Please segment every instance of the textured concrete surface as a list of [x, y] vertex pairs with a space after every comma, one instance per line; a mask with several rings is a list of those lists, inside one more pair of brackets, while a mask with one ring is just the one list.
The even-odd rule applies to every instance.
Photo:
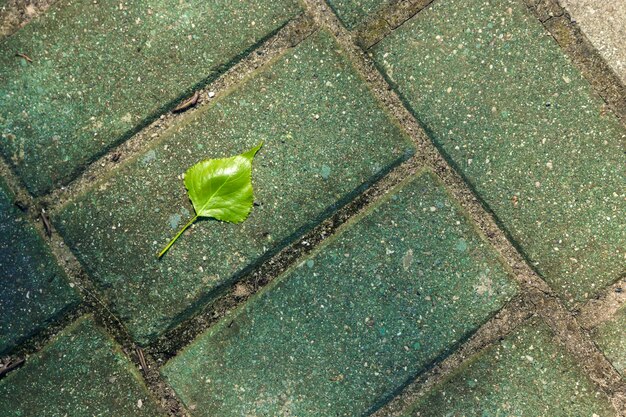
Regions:
[[[412, 147], [381, 109], [368, 88], [328, 35], [323, 32], [309, 39], [235, 90], [174, 127], [151, 149], [66, 206], [53, 220], [81, 261], [107, 293], [117, 312], [139, 340], [146, 341], [166, 329], [213, 295], [214, 291], [310, 226], [353, 195], [360, 188], [412, 153]], [[203, 159], [239, 154], [261, 141], [266, 141], [253, 163], [253, 182], [256, 204], [247, 222], [237, 225], [208, 220], [199, 221], [179, 239], [169, 252], [159, 262], [156, 255], [193, 214], [181, 177], [188, 167]]]
[[95, 416], [146, 416], [153, 417], [162, 415], [141, 381], [136, 369], [120, 351], [112, 339], [96, 326], [90, 317], [85, 317], [68, 327], [40, 352], [28, 358], [23, 368], [13, 372], [0, 381], [0, 414], [7, 417], [54, 416], [90, 417]]
[[429, 416], [435, 417], [448, 416], [549, 416], [553, 417], [592, 416], [616, 416], [605, 395], [593, 384], [584, 371], [561, 345], [557, 344], [552, 333], [545, 325], [535, 322], [516, 331], [501, 342], [473, 358], [469, 359], [467, 364], [449, 377], [447, 381], [434, 388], [407, 413], [406, 417]]
[[565, 7], [578, 24], [589, 39], [607, 62], [621, 79], [626, 84], [626, 3], [622, 0], [606, 0], [602, 1], [590, 0], [559, 0], [561, 5]]
[[[82, 0], [72, 2], [61, 0], [54, 4], [45, 14], [2, 42], [0, 52], [0, 136], [0, 150], [12, 164], [31, 192], [38, 195], [68, 181], [84, 165], [170, 107], [196, 86], [213, 77], [262, 39], [278, 29], [301, 10], [296, 0], [263, 0], [248, 2], [221, 0], [209, 2], [197, 1], [174, 3], [160, 0], [145, 0], [123, 3], [111, 0], [90, 1]], [[16, 56], [16, 52], [27, 54], [33, 62]]]
[[348, 29], [352, 29], [359, 24], [364, 22], [374, 13], [389, 2], [385, 0], [327, 0], [332, 9], [336, 12], [339, 18]]
[[56, 263], [42, 238], [29, 223], [26, 217], [14, 204], [14, 197], [0, 177], [0, 287], [0, 353], [8, 351], [21, 341], [46, 325], [49, 320], [55, 318], [79, 301], [79, 297], [69, 286], [66, 276]]
[[423, 174], [407, 183], [364, 216], [353, 222], [315, 254], [287, 273], [273, 285], [195, 341], [164, 367], [163, 373], [187, 406], [198, 416], [285, 415], [310, 416], [347, 416], [362, 415], [385, 401], [407, 382], [466, 338], [516, 292], [516, 285], [510, 280], [497, 255], [479, 235], [460, 209], [430, 174]]
[[[213, 0], [136, 0], [0, 0], [0, 52], [0, 416], [286, 416], [345, 417], [370, 415], [520, 417], [618, 417], [626, 363], [624, 299], [620, 279], [624, 277], [626, 230], [626, 142], [621, 87], [603, 59], [565, 15], [546, 20], [550, 11], [563, 11], [553, 0]], [[204, 218], [191, 226], [159, 262], [156, 255], [194, 214], [184, 186], [184, 172], [200, 160], [236, 155], [265, 141], [253, 163], [254, 206], [250, 217], [238, 226]], [[605, 25], [598, 45], [609, 61], [622, 27], [609, 27], [621, 18], [615, 0], [599, 4], [568, 0], [571, 11], [584, 4], [580, 27]], [[195, 109], [149, 123], [196, 91], [204, 95]], [[43, 206], [53, 222], [52, 238], [45, 237], [36, 217]], [[70, 281], [88, 298], [81, 301]], [[426, 128], [419, 130], [407, 110]], [[547, 292], [542, 276], [558, 295]]]
[[563, 54], [556, 43], [521, 2], [510, 0], [481, 1], [439, 0], [397, 29], [374, 48], [375, 59], [434, 141], [468, 181], [543, 277], [570, 306], [585, 300], [624, 273], [626, 230], [626, 206], [623, 168], [626, 162], [624, 128], [591, 91], [589, 85]]
[[594, 341], [621, 375], [626, 379], [626, 306], [623, 306], [616, 314], [614, 318], [602, 324], [591, 333]]

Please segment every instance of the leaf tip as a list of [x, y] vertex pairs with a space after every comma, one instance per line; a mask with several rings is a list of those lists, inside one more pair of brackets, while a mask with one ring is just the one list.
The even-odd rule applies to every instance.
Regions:
[[265, 141], [261, 140], [258, 145], [252, 148], [246, 152], [241, 155], [251, 160], [252, 160], [256, 154], [264, 144], [264, 142]]

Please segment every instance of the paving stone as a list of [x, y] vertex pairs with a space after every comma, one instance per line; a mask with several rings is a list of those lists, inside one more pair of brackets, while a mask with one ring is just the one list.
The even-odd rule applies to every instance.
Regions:
[[348, 29], [352, 29], [359, 24], [365, 22], [367, 18], [380, 9], [387, 3], [387, 0], [327, 0], [329, 4], [338, 16], [342, 22]]
[[4, 416], [137, 416], [153, 416], [163, 415], [143, 384], [136, 368], [122, 353], [119, 346], [107, 335], [97, 327], [91, 318], [87, 316], [77, 321], [62, 332], [48, 345], [38, 353], [29, 357], [23, 368], [13, 372], [0, 382], [0, 413]]
[[410, 380], [465, 339], [516, 292], [516, 285], [509, 277], [498, 257], [439, 183], [429, 173], [411, 179], [366, 214], [351, 222], [314, 254], [282, 276], [237, 311], [200, 336], [166, 365], [162, 372], [186, 405], [198, 416], [283, 415], [314, 416], [346, 416], [363, 415], [379, 406]]
[[41, 237], [28, 222], [26, 218], [14, 204], [14, 197], [0, 177], [0, 278], [2, 290], [0, 297], [0, 353], [10, 350], [25, 338], [30, 336], [45, 325], [48, 321], [55, 318], [79, 301], [79, 297], [68, 285], [67, 278], [52, 256]]
[[603, 323], [594, 330], [593, 334], [593, 338], [595, 342], [613, 365], [625, 378], [626, 376], [626, 307], [622, 307], [616, 314], [613, 319]]
[[576, 22], [598, 50], [602, 56], [624, 83], [626, 83], [626, 46], [623, 41], [626, 37], [626, 8], [622, 0], [607, 0], [600, 2], [592, 0], [561, 0], [560, 3], [565, 7]]
[[[296, 0], [264, 0], [245, 2], [228, 0], [180, 2], [176, 4], [162, 0], [143, 0], [123, 3], [111, 0], [87, 0], [55, 2], [46, 13], [3, 42], [0, 55], [0, 132], [2, 139], [0, 150], [11, 162], [32, 193], [40, 194], [66, 182], [87, 163], [152, 120], [197, 86], [213, 78], [264, 38], [277, 30], [301, 10]], [[32, 64], [16, 56], [16, 50], [33, 58]]]
[[[65, 207], [53, 220], [60, 232], [85, 266], [108, 294], [118, 314], [124, 319], [135, 336], [144, 342], [152, 338], [210, 299], [220, 287], [233, 281], [244, 271], [306, 230], [351, 198], [361, 189], [412, 153], [412, 145], [380, 107], [371, 92], [329, 35], [323, 32], [307, 40], [236, 89], [172, 128], [147, 152], [114, 173]], [[160, 261], [155, 256], [191, 215], [193, 209], [188, 200], [181, 176], [187, 168], [202, 159], [228, 156], [241, 153], [261, 141], [266, 141], [254, 160], [253, 181], [257, 205], [246, 222], [236, 225], [208, 220], [197, 221]]]
[[570, 305], [583, 301], [624, 273], [626, 230], [626, 205], [623, 168], [626, 160], [623, 150], [625, 131], [613, 114], [608, 111], [541, 25], [520, 2], [513, 0], [440, 0], [421, 12], [374, 47], [375, 58], [432, 139], [480, 196], [522, 251], [556, 292]]
[[560, 417], [583, 416], [616, 416], [607, 398], [592, 382], [581, 367], [560, 344], [554, 341], [552, 332], [543, 324], [536, 321], [519, 329], [502, 341], [473, 358], [469, 359], [468, 364], [458, 369], [444, 382], [434, 388], [405, 415], [410, 416], [543, 416]]

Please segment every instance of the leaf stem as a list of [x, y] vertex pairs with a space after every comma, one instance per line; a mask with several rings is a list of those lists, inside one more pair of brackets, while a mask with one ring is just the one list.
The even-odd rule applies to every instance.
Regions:
[[159, 260], [165, 253], [166, 253], [173, 244], [180, 236], [183, 232], [197, 220], [198, 216], [197, 214], [196, 216], [191, 219], [176, 235], [168, 244], [158, 255]]

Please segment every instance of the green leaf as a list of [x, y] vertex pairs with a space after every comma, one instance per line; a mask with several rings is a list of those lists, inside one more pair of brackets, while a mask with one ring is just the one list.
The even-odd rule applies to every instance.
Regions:
[[223, 221], [239, 223], [247, 218], [252, 208], [253, 202], [253, 189], [251, 180], [252, 162], [255, 155], [264, 143], [260, 142], [257, 146], [242, 154], [228, 158], [218, 159], [208, 159], [200, 162], [188, 169], [185, 175], [184, 182], [196, 214], [179, 232], [159, 254], [158, 258], [162, 257], [183, 232], [200, 217], [210, 217]]

